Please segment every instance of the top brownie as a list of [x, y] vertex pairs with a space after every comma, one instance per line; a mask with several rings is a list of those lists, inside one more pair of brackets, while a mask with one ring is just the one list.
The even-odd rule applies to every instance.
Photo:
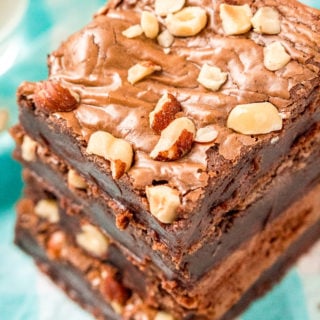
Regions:
[[51, 129], [70, 138], [62, 140], [46, 137], [53, 151], [94, 182], [109, 195], [131, 210], [137, 223], [153, 230], [163, 252], [171, 252], [177, 265], [182, 264], [184, 257], [203, 247], [209, 239], [221, 236], [230, 220], [230, 213], [247, 208], [260, 197], [254, 190], [261, 189], [267, 180], [271, 178], [289, 153], [294, 142], [312, 128], [320, 119], [319, 101], [320, 43], [320, 12], [292, 0], [234, 1], [150, 1], [121, 0], [109, 2], [84, 29], [72, 36], [49, 56], [49, 80], [36, 84], [24, 83], [18, 91], [20, 106], [32, 107], [33, 112], [50, 124]]

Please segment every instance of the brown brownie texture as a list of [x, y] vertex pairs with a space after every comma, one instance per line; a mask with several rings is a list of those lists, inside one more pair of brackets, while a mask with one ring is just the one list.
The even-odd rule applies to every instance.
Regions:
[[[208, 17], [208, 23], [200, 33], [192, 37], [176, 37], [168, 55], [155, 40], [149, 39], [144, 35], [129, 39], [122, 34], [125, 29], [138, 23], [143, 10], [154, 12], [153, 1], [130, 1], [112, 2], [85, 28], [71, 37], [56, 51], [49, 56], [49, 79], [69, 89], [80, 97], [79, 105], [71, 111], [63, 112], [54, 109], [54, 103], [48, 98], [49, 110], [41, 108], [44, 91], [54, 95], [60, 86], [24, 83], [17, 92], [21, 110], [20, 122], [33, 139], [45, 141], [57, 155], [90, 179], [95, 180], [98, 186], [133, 212], [139, 212], [138, 218], [145, 227], [155, 231], [164, 245], [173, 250], [175, 268], [182, 269], [190, 252], [204, 247], [218, 227], [229, 223], [230, 214], [253, 192], [259, 180], [281, 165], [296, 139], [307, 132], [319, 119], [319, 52], [316, 44], [319, 37], [319, 12], [292, 1], [270, 1], [232, 1], [233, 5], [248, 4], [254, 14], [261, 6], [268, 6], [276, 9], [280, 17], [281, 33], [271, 36], [258, 33], [252, 29], [246, 33], [238, 36], [225, 36], [219, 12], [222, 1], [201, 3]], [[175, 161], [156, 161], [149, 156], [160, 136], [149, 127], [149, 115], [164, 92], [173, 94], [183, 107], [177, 117], [191, 118], [197, 130], [212, 125], [218, 135], [215, 141], [207, 143], [193, 143], [191, 151], [183, 157]], [[228, 114], [238, 105], [268, 101], [274, 105], [283, 119], [282, 130], [256, 135], [240, 134], [227, 127]], [[104, 131], [131, 144], [134, 152], [133, 166], [117, 180], [112, 178], [109, 161], [100, 156], [88, 154], [87, 147], [90, 136], [96, 131]], [[168, 186], [179, 193], [180, 205], [177, 210], [176, 220], [169, 224], [162, 223], [151, 214], [145, 188], [160, 185]], [[206, 89], [196, 81], [200, 70], [205, 63], [217, 66], [228, 74], [227, 80], [216, 93]], [[290, 62], [276, 71], [270, 71], [264, 65], [263, 53], [266, 46], [279, 40], [290, 56]], [[132, 85], [128, 80], [128, 69], [142, 61], [150, 61], [163, 69]], [[186, 6], [200, 5], [195, 1], [189, 1]], [[189, 274], [196, 271], [188, 270]]]
[[[317, 180], [319, 164], [319, 136], [316, 126], [310, 135], [303, 138], [299, 142], [295, 152], [293, 152], [290, 159], [279, 169], [277, 179], [273, 179], [271, 184], [261, 198], [263, 200], [262, 205], [257, 208], [253, 207], [250, 215], [255, 215], [258, 211], [260, 216], [266, 214], [260, 229], [257, 232], [258, 225], [244, 223], [245, 230], [249, 228], [257, 236], [250, 239], [256, 244], [257, 242], [256, 238], [268, 228], [272, 228], [275, 220], [281, 219], [282, 215], [282, 207], [277, 215], [276, 206], [283, 205], [283, 197], [288, 198], [287, 193], [298, 194], [315, 184]], [[206, 289], [210, 291], [213, 287], [218, 291], [220, 280], [230, 277], [229, 271], [237, 268], [244, 263], [241, 259], [241, 251], [246, 260], [249, 253], [247, 248], [250, 248], [249, 243], [242, 238], [243, 242], [237, 247], [232, 248], [227, 256], [237, 257], [230, 260], [227, 267], [224, 260], [210, 271], [208, 275], [192, 286], [185, 282], [179, 281], [175, 282], [169, 281], [163, 270], [155, 268], [152, 264], [135, 262], [136, 265], [147, 274], [152, 274], [154, 282], [158, 283], [163, 289], [169, 293], [173, 291], [176, 298], [184, 305], [187, 310], [191, 308], [190, 302], [196, 303], [211, 296], [206, 293]], [[42, 181], [42, 187], [37, 189], [33, 186], [30, 192], [38, 195], [42, 189], [51, 190], [63, 198], [62, 202], [66, 210], [70, 211], [73, 207], [78, 212], [77, 216], [79, 219], [85, 217], [91, 220], [103, 228], [108, 224], [95, 219], [96, 215], [93, 208], [94, 203], [99, 200], [92, 201], [90, 205], [83, 208], [83, 213], [80, 213], [79, 208], [90, 200], [82, 201], [78, 197], [72, 196], [72, 193], [68, 194], [67, 186], [58, 192], [57, 185], [60, 189], [65, 183], [66, 178], [58, 179], [54, 177], [59, 170], [57, 166], [59, 160], [39, 145], [37, 151], [38, 158], [47, 163], [43, 164], [39, 160], [29, 163], [25, 162], [25, 166], [32, 168], [38, 175], [38, 180]], [[300, 219], [294, 219], [291, 215], [290, 218], [285, 224], [282, 220], [272, 237], [276, 238], [280, 237], [282, 225], [286, 225], [292, 220], [304, 226]], [[238, 218], [241, 222], [241, 217], [249, 215], [240, 213]], [[220, 290], [227, 286], [227, 282], [222, 282], [222, 286]], [[194, 302], [190, 297], [195, 294], [197, 297]], [[263, 237], [259, 245], [267, 242]], [[272, 207], [265, 205], [272, 201]], [[25, 175], [25, 180], [29, 183], [29, 178]], [[236, 272], [233, 272], [233, 277], [236, 278]], [[270, 252], [277, 251], [273, 247]], [[47, 181], [47, 184], [43, 184], [43, 180]], [[177, 303], [171, 301], [170, 305]], [[217, 282], [213, 285], [210, 281]], [[54, 169], [49, 171], [50, 166]], [[149, 251], [144, 253], [148, 256]], [[16, 153], [19, 158], [18, 149]], [[307, 174], [310, 180], [306, 179]], [[288, 180], [290, 183], [283, 183]], [[28, 197], [32, 196], [27, 192]], [[309, 185], [305, 184], [309, 180]], [[141, 254], [143, 250], [139, 248]], [[168, 300], [165, 305], [169, 305]], [[173, 309], [178, 309], [176, 305]], [[280, 244], [276, 242], [275, 246]], [[277, 202], [273, 201], [277, 198]], [[225, 260], [229, 260], [225, 256]], [[286, 196], [279, 196], [283, 194]]]
[[[255, 298], [254, 293], [262, 293], [280, 279], [286, 269], [316, 240], [320, 225], [319, 214], [319, 184], [300, 201], [296, 202], [264, 231], [253, 238], [241, 248], [239, 252], [224, 261], [221, 267], [215, 270], [215, 277], [218, 282], [215, 288], [217, 294], [210, 292], [215, 296], [213, 300], [209, 298], [210, 307], [191, 310], [181, 308], [179, 295], [173, 296], [163, 291], [157, 293], [152, 290], [141, 290], [141, 283], [150, 283], [146, 272], [144, 282], [139, 278], [144, 277], [139, 271], [123, 258], [122, 254], [114, 247], [109, 248], [110, 252], [105, 259], [100, 259], [89, 254], [76, 244], [74, 240], [77, 229], [73, 224], [76, 220], [75, 216], [71, 217], [60, 211], [62, 222], [57, 224], [51, 223], [35, 214], [35, 203], [43, 197], [48, 198], [49, 193], [40, 194], [37, 187], [29, 191], [30, 196], [33, 190], [33, 200], [29, 199], [22, 200], [18, 207], [18, 217], [16, 233], [16, 242], [30, 254], [42, 265], [43, 271], [49, 273], [57, 283], [72, 282], [71, 287], [64, 287], [73, 292], [73, 298], [79, 302], [97, 316], [102, 316], [105, 309], [116, 308], [115, 302], [124, 308], [121, 318], [126, 319], [126, 313], [132, 309], [132, 303], [138, 309], [155, 314], [158, 308], [165, 308], [178, 319], [218, 319], [230, 309], [229, 314], [237, 313]], [[118, 297], [118, 301], [110, 301], [110, 296], [106, 295], [105, 288], [112, 279], [99, 279], [105, 274], [103, 270], [113, 275], [122, 293], [114, 295], [116, 291], [113, 287], [113, 297]], [[63, 243], [51, 240], [62, 232], [63, 236]], [[112, 317], [106, 313], [105, 318]], [[242, 295], [242, 300], [237, 304]]]
[[[251, 301], [255, 292], [264, 292], [274, 281], [269, 278], [278, 271], [287, 269], [294, 259], [287, 262], [283, 259], [297, 250], [295, 258], [311, 244], [319, 224], [320, 134], [320, 87], [320, 12], [292, 0], [278, 0], [182, 1], [179, 8], [166, 7], [160, 0], [113, 0], [99, 11], [91, 23], [70, 37], [48, 57], [49, 75], [47, 80], [35, 83], [25, 82], [19, 88], [17, 94], [20, 111], [20, 124], [11, 130], [17, 144], [15, 156], [25, 167], [26, 201], [37, 202], [39, 195], [53, 197], [63, 212], [61, 230], [70, 228], [71, 234], [77, 234], [84, 220], [106, 234], [126, 263], [117, 272], [134, 265], [137, 276], [144, 271], [146, 279], [145, 290], [130, 286], [135, 307], [116, 308], [123, 319], [136, 319], [141, 312], [151, 313], [151, 318], [164, 309], [178, 319], [221, 319], [230, 308], [230, 314], [236, 314]], [[41, 266], [50, 276], [79, 293], [79, 284], [88, 285], [76, 264], [69, 270], [61, 270], [61, 262], [53, 263], [43, 256]], [[36, 257], [41, 241], [36, 231], [19, 236], [23, 229], [19, 219], [17, 231], [19, 245]], [[92, 298], [75, 298], [93, 309], [103, 317], [113, 317], [109, 302], [97, 305]], [[96, 265], [107, 263], [104, 256], [83, 255]], [[64, 277], [72, 269], [78, 280]], [[28, 247], [23, 245], [24, 237], [34, 243]], [[89, 297], [92, 291], [90, 285], [86, 290]], [[70, 243], [78, 253], [78, 244]], [[51, 233], [49, 225], [43, 235]], [[155, 283], [149, 291], [148, 283]]]
[[[38, 144], [36, 161], [24, 161], [19, 148], [15, 153], [18, 160], [46, 180], [53, 190], [57, 189], [60, 195], [73, 200], [66, 200], [66, 203], [75, 203], [87, 209], [83, 210], [115, 239], [131, 250], [142, 260], [151, 260], [162, 270], [166, 279], [177, 280], [185, 287], [195, 282], [204, 272], [211, 269], [249, 238], [264, 229], [267, 224], [278, 216], [287, 206], [315, 183], [319, 176], [320, 165], [319, 144], [320, 137], [317, 124], [308, 133], [296, 140], [289, 154], [279, 166], [267, 176], [260, 180], [256, 186], [256, 190], [243, 203], [239, 203], [237, 208], [229, 213], [229, 221], [219, 225], [219, 229], [214, 233], [214, 238], [199, 250], [189, 251], [187, 256], [182, 262], [188, 266], [189, 270], [193, 270], [191, 279], [187, 276], [183, 277], [187, 270], [180, 269], [176, 271], [174, 265], [170, 264], [168, 252], [163, 249], [161, 238], [154, 234], [153, 230], [149, 230], [142, 226], [138, 216], [132, 212], [120, 206], [104, 194], [95, 183], [89, 184], [86, 190], [68, 189], [67, 174], [70, 169], [66, 163], [53, 154], [47, 147]], [[26, 134], [21, 128], [17, 126], [15, 135], [18, 145], [21, 145], [21, 137]], [[208, 257], [208, 252], [214, 252], [213, 258]], [[224, 207], [215, 209], [222, 211]], [[171, 255], [175, 254], [172, 249]]]

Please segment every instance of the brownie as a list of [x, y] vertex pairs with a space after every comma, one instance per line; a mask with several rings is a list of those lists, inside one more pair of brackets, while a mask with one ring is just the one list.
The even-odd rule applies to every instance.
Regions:
[[[141, 271], [146, 276], [144, 288], [129, 287], [145, 310], [164, 310], [178, 319], [219, 319], [235, 304], [234, 310], [240, 310], [251, 301], [255, 292], [264, 292], [274, 282], [269, 279], [276, 271], [285, 270], [312, 242], [319, 224], [317, 192], [320, 180], [320, 93], [319, 11], [293, 0], [177, 1], [173, 3], [158, 0], [126, 1], [112, 0], [98, 12], [91, 23], [70, 37], [48, 57], [49, 79], [37, 83], [25, 82], [18, 88], [19, 124], [11, 130], [17, 144], [14, 155], [25, 166], [26, 198], [36, 206], [39, 195], [55, 199], [62, 213], [60, 228], [68, 230], [76, 240], [84, 223], [94, 226], [111, 241], [124, 261], [117, 274], [129, 266], [133, 268], [133, 277]], [[77, 292], [77, 281], [73, 284], [64, 276], [71, 271], [59, 271], [61, 262], [52, 263], [43, 258], [43, 268], [53, 278], [66, 283]], [[41, 247], [41, 241], [32, 227], [28, 238], [34, 244], [25, 250], [32, 253], [32, 247]], [[92, 300], [75, 298], [106, 316]], [[51, 222], [48, 208], [39, 216], [55, 225], [58, 214]], [[93, 259], [105, 264], [105, 254], [96, 254]], [[81, 253], [83, 241], [71, 243]], [[284, 262], [289, 252], [294, 255], [290, 263]], [[136, 310], [129, 317], [137, 318], [140, 311]], [[23, 236], [19, 236], [19, 245], [23, 247]], [[126, 311], [120, 310], [121, 317], [126, 317]], [[126, 304], [123, 300], [120, 305], [126, 309]]]
[[[267, 224], [276, 218], [287, 206], [304, 192], [312, 187], [318, 182], [320, 173], [320, 150], [319, 146], [320, 138], [319, 126], [315, 126], [304, 136], [297, 140], [286, 160], [277, 170], [277, 177], [265, 183], [263, 188], [256, 190], [255, 198], [256, 202], [247, 208], [236, 210], [230, 218], [236, 220], [234, 225], [223, 226], [226, 232], [208, 242], [205, 250], [200, 249], [193, 255], [187, 256], [186, 261], [195, 264], [194, 274], [198, 275], [200, 270], [212, 268], [220, 263], [223, 258], [231, 253], [244, 242], [257, 233], [263, 230]], [[16, 158], [35, 173], [52, 186], [52, 191], [66, 198], [65, 202], [74, 203], [79, 207], [84, 207], [87, 216], [106, 231], [110, 236], [132, 251], [142, 260], [147, 260], [151, 257], [153, 262], [160, 268], [166, 279], [181, 281], [182, 286], [186, 287], [191, 284], [193, 279], [187, 280], [178, 272], [174, 270], [174, 266], [169, 264], [171, 260], [164, 262], [165, 256], [159, 256], [154, 248], [157, 244], [152, 237], [148, 237], [148, 233], [141, 233], [139, 223], [135, 218], [134, 214], [123, 209], [102, 193], [96, 185], [89, 185], [85, 191], [69, 189], [67, 179], [68, 166], [61, 160], [50, 152], [47, 147], [37, 146], [37, 160], [30, 162], [23, 160], [20, 147], [15, 152]], [[15, 135], [16, 139], [25, 133], [17, 126]], [[211, 259], [207, 255], [209, 250], [215, 252], [213, 265]], [[241, 234], [241, 242], [239, 242], [239, 234]], [[260, 212], [258, 218], [256, 212]], [[170, 265], [173, 272], [169, 269]]]
[[[49, 57], [50, 79], [59, 80], [64, 86], [81, 95], [81, 104], [71, 112], [47, 113], [34, 103], [34, 94], [38, 87], [26, 83], [19, 88], [18, 97], [22, 106], [20, 121], [30, 136], [47, 144], [59, 156], [112, 197], [134, 212], [139, 212], [139, 224], [153, 231], [160, 238], [162, 255], [173, 259], [174, 269], [183, 269], [192, 277], [192, 263], [185, 261], [196, 248], [205, 248], [208, 241], [222, 232], [219, 226], [230, 225], [230, 216], [238, 207], [247, 206], [248, 195], [267, 180], [273, 177], [298, 137], [305, 134], [319, 119], [318, 101], [319, 97], [319, 52], [315, 42], [318, 36], [318, 11], [299, 5], [304, 16], [303, 23], [310, 23], [310, 27], [302, 25], [301, 16], [297, 17], [295, 10], [296, 2], [284, 2], [276, 7], [280, 14], [281, 32], [277, 35], [263, 35], [253, 32], [237, 37], [223, 36], [219, 14], [220, 1], [215, 4], [204, 3], [210, 17], [207, 27], [196, 37], [176, 38], [167, 55], [161, 46], [143, 36], [129, 39], [122, 35], [123, 30], [139, 21], [140, 11], [151, 3], [122, 1], [118, 4], [111, 2], [103, 13], [97, 16], [89, 26], [74, 35]], [[154, 161], [148, 156], [159, 137], [149, 125], [149, 114], [165, 91], [174, 95], [183, 107], [179, 115], [191, 118], [198, 129], [211, 124], [219, 135], [212, 143], [194, 143], [191, 152], [177, 161]], [[238, 104], [261, 102], [269, 101], [275, 105], [284, 119], [283, 130], [260, 135], [245, 135], [237, 133], [226, 127], [228, 114]], [[110, 162], [101, 157], [87, 154], [86, 148], [90, 135], [97, 130], [104, 130], [131, 143], [134, 151], [133, 167], [116, 182], [110, 175]], [[181, 203], [175, 222], [163, 225], [150, 213], [146, 199], [145, 187], [159, 184], [169, 186], [179, 191]], [[263, 64], [263, 49], [271, 40], [282, 41], [292, 60], [283, 68], [275, 72], [268, 71]], [[196, 81], [199, 69], [206, 62], [215, 65], [228, 72], [228, 79], [218, 92], [208, 91]], [[128, 68], [142, 60], [149, 60], [162, 67], [162, 71], [154, 74], [133, 86], [127, 80]], [[273, 1], [249, 3], [253, 11], [262, 6], [275, 6]], [[90, 59], [84, 59], [81, 54], [74, 54], [75, 48], [83, 48]], [[297, 28], [308, 30], [301, 36]]]
[[[200, 314], [199, 311], [184, 309], [177, 305], [174, 296], [157, 286], [160, 282], [153, 270], [149, 270], [148, 266], [142, 271], [128, 260], [122, 250], [111, 239], [108, 250], [107, 255], [100, 257], [94, 255], [77, 244], [77, 237], [80, 227], [78, 212], [68, 213], [60, 206], [59, 213], [59, 220], [54, 223], [39, 217], [35, 212], [36, 203], [44, 199], [54, 199], [60, 201], [47, 188], [35, 174], [25, 170], [24, 177], [27, 185], [26, 194], [28, 198], [21, 200], [18, 206], [18, 217], [16, 229], [16, 243], [23, 249], [34, 257], [40, 269], [46, 273], [74, 299], [100, 319], [132, 319], [140, 312], [151, 318], [155, 317], [157, 310], [165, 310], [179, 319], [220, 319], [221, 314]], [[216, 299], [210, 301], [214, 303], [218, 297], [223, 298], [215, 306], [215, 312], [219, 312], [220, 305], [231, 304], [239, 292], [237, 287], [248, 281], [252, 275], [246, 275], [248, 268], [253, 275], [263, 264], [268, 266], [262, 273], [258, 272], [259, 277], [248, 286], [239, 302], [234, 305], [227, 314], [223, 316], [223, 320], [230, 319], [238, 314], [250, 303], [275, 284], [284, 273], [296, 260], [301, 254], [305, 252], [318, 237], [320, 225], [319, 206], [319, 184], [301, 200], [292, 204], [288, 210], [263, 233], [248, 243], [250, 249], [245, 251], [248, 255], [242, 263], [249, 264], [244, 268], [224, 270], [229, 279], [224, 279], [223, 283], [216, 286], [217, 294], [212, 293]], [[120, 307], [122, 311], [121, 318], [117, 313]], [[81, 218], [81, 225], [89, 224]], [[223, 271], [218, 269], [220, 276], [224, 277]], [[282, 255], [276, 254], [277, 250], [281, 250]]]

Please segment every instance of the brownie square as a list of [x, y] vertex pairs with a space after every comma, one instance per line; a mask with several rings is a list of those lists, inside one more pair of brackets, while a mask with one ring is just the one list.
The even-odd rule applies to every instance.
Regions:
[[[149, 302], [153, 307], [170, 311], [178, 319], [197, 317], [218, 319], [250, 290], [263, 274], [274, 267], [307, 230], [318, 224], [318, 203], [315, 195], [320, 179], [319, 135], [320, 32], [319, 11], [294, 1], [173, 1], [145, 1], [111, 1], [97, 14], [89, 25], [73, 35], [48, 57], [49, 75], [47, 80], [37, 83], [24, 82], [19, 88], [20, 124], [11, 131], [17, 142], [16, 157], [59, 202], [67, 214], [77, 211], [79, 216], [102, 230], [137, 268], [145, 272], [159, 287], [153, 291], [161, 302]], [[280, 269], [289, 266], [282, 261]], [[250, 263], [256, 265], [251, 271]]]

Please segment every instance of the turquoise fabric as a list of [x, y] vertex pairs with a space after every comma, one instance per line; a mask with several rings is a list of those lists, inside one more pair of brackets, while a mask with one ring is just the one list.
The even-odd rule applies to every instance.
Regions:
[[[53, 286], [39, 273], [30, 259], [14, 246], [13, 242], [14, 226], [14, 204], [19, 197], [22, 189], [21, 168], [11, 157], [13, 142], [7, 133], [0, 133], [0, 254], [0, 320], [58, 320], [71, 319], [84, 320], [92, 318], [66, 298], [60, 291]], [[19, 25], [11, 35], [10, 39], [3, 40], [0, 44], [0, 52], [14, 43], [18, 49], [15, 57], [10, 56], [10, 61], [3, 61], [0, 53], [0, 69], [7, 65], [8, 69], [0, 75], [0, 108], [7, 107], [11, 116], [11, 124], [16, 122], [17, 116], [15, 104], [15, 92], [18, 85], [25, 80], [37, 80], [45, 78], [47, 74], [46, 61], [46, 54], [56, 47], [61, 40], [90, 20], [91, 14], [103, 4], [104, 0], [72, 0], [68, 1], [56, 0], [30, 0], [27, 8]], [[247, 320], [313, 320], [320, 319], [320, 314], [310, 313], [306, 302], [310, 300], [305, 295], [305, 285], [311, 281], [309, 277], [306, 282], [298, 271], [294, 269], [287, 275], [285, 279], [266, 296], [255, 303], [251, 307], [240, 319]], [[320, 1], [304, 0], [308, 4], [320, 7]]]
[[38, 298], [38, 294], [35, 288], [37, 274], [34, 265], [29, 258], [28, 258], [14, 247], [13, 240], [13, 231], [14, 225], [13, 212], [13, 208], [6, 209], [1, 206], [0, 223], [0, 251], [1, 255], [0, 274], [0, 319], [9, 320], [38, 319], [37, 315], [39, 309]]
[[305, 298], [301, 281], [299, 276], [296, 270], [292, 270], [282, 281], [279, 285], [274, 288], [268, 295], [254, 303], [244, 314], [240, 319], [247, 320], [282, 320], [286, 319], [295, 320], [305, 320], [310, 319], [305, 302]]

